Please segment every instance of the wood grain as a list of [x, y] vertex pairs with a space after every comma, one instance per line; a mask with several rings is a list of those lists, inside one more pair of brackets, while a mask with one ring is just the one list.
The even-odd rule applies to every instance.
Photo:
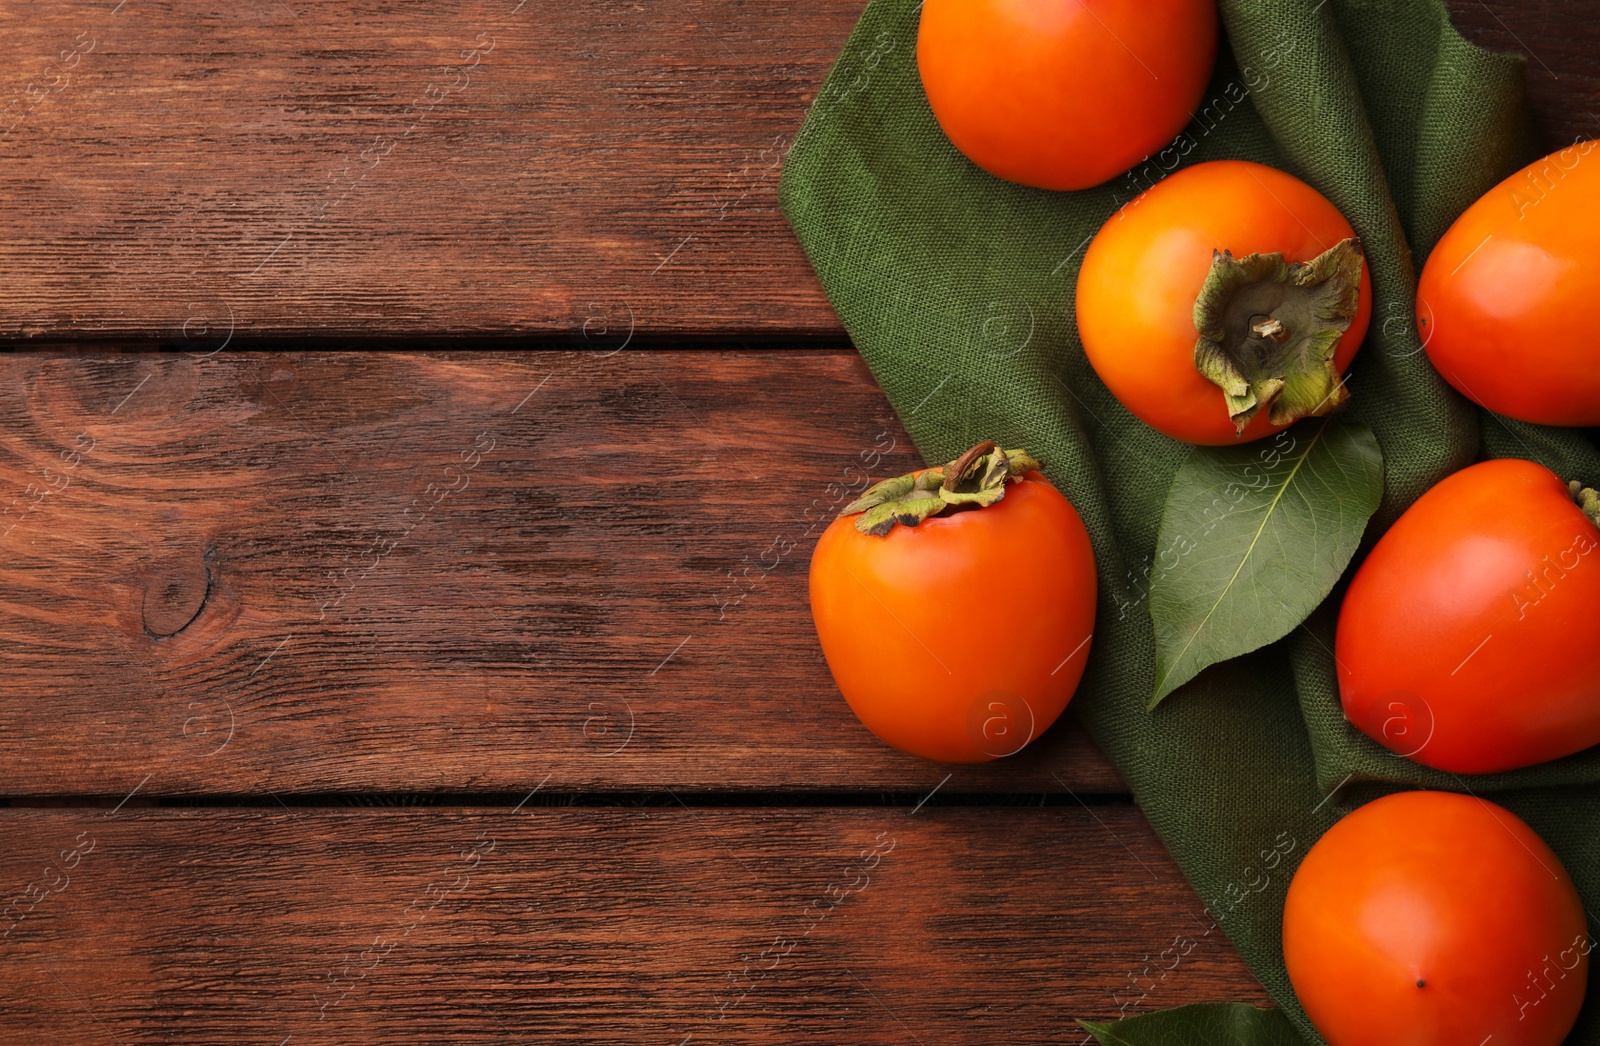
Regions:
[[606, 310], [650, 331], [682, 334], [837, 330], [775, 206], [776, 167], [815, 90], [861, 9], [855, 0], [810, 4], [803, 18], [781, 0], [718, 0], [681, 4], [655, 0], [452, 0], [424, 5], [345, 0], [278, 0], [263, 4], [101, 0], [9, 8], [0, 17], [0, 68], [7, 69], [0, 110], [0, 254], [6, 285], [0, 332], [170, 338], [190, 348], [214, 347], [231, 329], [241, 335], [464, 334], [575, 330]]
[[[783, 0], [571, 0], [452, 0], [424, 5], [355, 0], [285, 0], [243, 5], [214, 0], [80, 1], [0, 7], [0, 338], [158, 338], [196, 351], [255, 337], [478, 336], [625, 329], [662, 336], [841, 336], [841, 329], [776, 206], [777, 170], [810, 102], [863, 6], [860, 0], [821, 0], [800, 11]], [[1482, 43], [1531, 52], [1530, 89], [1551, 142], [1600, 133], [1600, 29], [1579, 5], [1552, 0], [1451, 0], [1456, 18]]]
[[817, 811], [558, 808], [531, 804], [517, 810], [0, 810], [0, 887], [22, 896], [0, 923], [0, 1040], [33, 1044], [262, 1043], [833, 1043], [1078, 1043], [1084, 1036], [1071, 1022], [1219, 998], [1267, 1001], [1135, 810], [858, 809]]
[[1528, 94], [1534, 117], [1545, 144], [1553, 149], [1574, 141], [1600, 138], [1600, 80], [1600, 26], [1592, 6], [1549, 0], [1447, 0], [1454, 23], [1469, 40], [1491, 49], [1528, 55]]
[[690, 352], [594, 352], [8, 356], [0, 366], [0, 694], [0, 794], [123, 794], [148, 776], [145, 794], [382, 791], [522, 793], [551, 771], [561, 787], [606, 790], [896, 790], [923, 795], [942, 781], [954, 792], [1120, 792], [1120, 778], [1075, 726], [1064, 723], [1017, 756], [981, 767], [947, 768], [888, 750], [858, 724], [832, 684], [811, 626], [805, 584], [811, 546], [835, 511], [869, 483], [921, 464], [862, 362], [851, 352]]

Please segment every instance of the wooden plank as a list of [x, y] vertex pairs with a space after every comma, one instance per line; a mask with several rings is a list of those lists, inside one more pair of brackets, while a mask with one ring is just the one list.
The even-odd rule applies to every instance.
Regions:
[[1593, 7], [1540, 0], [1447, 0], [1453, 21], [1468, 39], [1494, 50], [1523, 53], [1528, 56], [1528, 95], [1541, 136], [1551, 149], [1576, 141], [1600, 138], [1600, 38], [1600, 24], [1593, 16]]
[[0, 265], [6, 287], [0, 332], [13, 335], [168, 336], [190, 347], [214, 346], [218, 330], [249, 334], [475, 334], [578, 329], [602, 309], [651, 331], [680, 333], [838, 330], [774, 203], [778, 162], [861, 8], [857, 0], [824, 0], [800, 17], [782, 0], [573, 0], [452, 0], [424, 5], [344, 0], [275, 0], [269, 4], [84, 0], [10, 8], [0, 15], [0, 67], [10, 70], [0, 104]]
[[[835, 337], [842, 332], [776, 205], [777, 169], [815, 92], [863, 7], [861, 0], [825, 0], [797, 13], [783, 0], [574, 0], [568, 3], [485, 0], [396, 5], [359, 0], [283, 0], [247, 6], [216, 0], [74, 1], [0, 8], [0, 221], [0, 337], [163, 338], [195, 350], [253, 336], [435, 336], [615, 329], [674, 335], [803, 333]], [[1552, 141], [1600, 133], [1600, 70], [1594, 61], [1600, 30], [1580, 5], [1534, 0], [1451, 0], [1465, 29], [1488, 44], [1532, 52], [1531, 90]]]
[[1212, 999], [1266, 999], [1134, 808], [814, 810], [570, 809], [529, 805], [519, 810], [300, 809], [296, 810], [1, 810], [0, 885], [21, 896], [0, 926], [0, 1039], [33, 1044], [528, 1043], [1079, 1043], [1073, 1022]]
[[[580, 789], [803, 790], [887, 789], [926, 794], [952, 769], [890, 751], [858, 725], [831, 682], [811, 625], [805, 584], [811, 546], [833, 513], [868, 483], [921, 464], [862, 362], [850, 352], [630, 352], [9, 356], [0, 366], [0, 668], [0, 794], [123, 794], [149, 774], [145, 794], [373, 791], [524, 792], [547, 772]], [[956, 792], [1121, 791], [1120, 778], [1077, 728], [1063, 723], [1017, 757], [956, 771], [945, 786]]]

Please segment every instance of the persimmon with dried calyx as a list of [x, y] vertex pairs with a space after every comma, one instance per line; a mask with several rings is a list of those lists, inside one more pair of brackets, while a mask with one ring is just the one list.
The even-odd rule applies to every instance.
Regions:
[[1558, 1046], [1571, 1030], [1585, 997], [1590, 949], [1584, 905], [1560, 859], [1528, 825], [1510, 811], [1470, 795], [1413, 790], [1381, 797], [1344, 816], [1310, 849], [1291, 880], [1283, 912], [1283, 952], [1289, 978], [1308, 1018], [1331, 1046]]
[[810, 603], [821, 647], [838, 687], [859, 720], [884, 742], [915, 755], [947, 762], [983, 762], [1015, 753], [1050, 726], [1068, 704], [1084, 671], [1096, 615], [1096, 570], [1089, 535], [1073, 505], [1042, 475], [1029, 455], [985, 441], [942, 468], [926, 469], [877, 484], [844, 509], [819, 538], [810, 566]]
[[1335, 641], [1336, 668], [1343, 710], [1350, 722], [1384, 746], [1417, 762], [1458, 774], [1505, 771], [1557, 758], [1600, 743], [1600, 550], [1600, 495], [1529, 460], [1499, 459], [1479, 463], [1451, 475], [1422, 495], [1379, 540], [1352, 579], [1341, 606]]
[[1195, 444], [1221, 445], [1273, 435], [1302, 417], [1329, 413], [1350, 398], [1342, 377], [1369, 327], [1371, 288], [1361, 248], [1349, 223], [1329, 201], [1299, 179], [1270, 167], [1245, 161], [1212, 161], [1177, 172], [1128, 203], [1097, 232], [1084, 257], [1076, 288], [1077, 325], [1084, 351], [1099, 377], [1123, 406], [1153, 428], [1176, 439]]
[[1600, 426], [1600, 342], [1587, 328], [1600, 295], [1600, 153], [1594, 153], [1598, 141], [1586, 141], [1550, 155], [1505, 180], [1469, 207], [1443, 236], [1426, 261], [1417, 289], [1417, 327], [1430, 362], [1451, 385], [1481, 406], [1513, 418], [1553, 426]]
[[1132, 168], [1171, 142], [1198, 110], [1218, 52], [1218, 15], [1215, 0], [926, 0], [922, 3], [916, 54], [919, 72], [933, 115], [954, 146], [985, 171], [1011, 181], [1043, 189], [1076, 190], [1100, 184]]

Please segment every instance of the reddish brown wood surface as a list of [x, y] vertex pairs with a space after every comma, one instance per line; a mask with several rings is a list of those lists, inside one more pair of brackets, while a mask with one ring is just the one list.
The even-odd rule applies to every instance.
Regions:
[[[925, 794], [950, 771], [889, 750], [860, 727], [833, 686], [810, 623], [805, 581], [811, 546], [833, 513], [869, 482], [921, 464], [861, 361], [850, 352], [625, 352], [615, 353], [8, 356], [0, 370], [0, 795], [123, 794], [148, 775], [147, 793], [523, 791], [548, 771], [588, 790], [892, 789]], [[1120, 791], [1120, 778], [1077, 728], [1062, 724], [1018, 756], [987, 766], [952, 768], [951, 791]]]
[[1600, 38], [1600, 21], [1592, 4], [1564, 2], [1560, 0], [1447, 0], [1455, 24], [1471, 41], [1492, 49], [1525, 54], [1528, 58], [1528, 96], [1542, 139], [1552, 148], [1575, 141], [1600, 138]]
[[22, 1044], [258, 1044], [751, 1043], [1013, 1044], [1080, 1043], [1074, 1017], [1097, 1019], [1214, 998], [1266, 1001], [1141, 818], [1131, 808], [1036, 810], [908, 809], [800, 810], [570, 809], [528, 805], [517, 811], [401, 810], [0, 810], [0, 883], [11, 907], [0, 923], [0, 1041]]
[[[78, 0], [0, 10], [0, 337], [157, 337], [202, 350], [235, 336], [496, 334], [607, 329], [683, 335], [839, 335], [838, 323], [776, 207], [777, 169], [811, 99], [863, 6], [861, 1], [665, 0], [452, 0], [432, 5], [289, 0], [264, 3]], [[1531, 53], [1530, 89], [1551, 142], [1600, 134], [1600, 27], [1581, 5], [1552, 0], [1451, 0], [1455, 15], [1475, 40]]]
[[100, 0], [12, 8], [0, 17], [0, 68], [6, 69], [0, 153], [0, 270], [7, 277], [0, 331], [173, 337], [190, 345], [211, 344], [216, 332], [419, 334], [575, 330], [604, 310], [652, 331], [707, 333], [835, 329], [820, 292], [773, 204], [778, 161], [861, 7], [855, 0], [809, 3], [803, 17], [781, 0], [572, 0], [450, 0], [430, 5], [301, 0], [256, 4]]

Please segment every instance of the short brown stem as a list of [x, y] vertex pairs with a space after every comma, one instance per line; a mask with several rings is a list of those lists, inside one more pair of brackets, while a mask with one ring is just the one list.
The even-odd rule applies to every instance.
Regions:
[[1281, 322], [1274, 317], [1268, 316], [1263, 320], [1252, 325], [1251, 329], [1253, 333], [1260, 337], [1270, 339], [1280, 343], [1288, 338], [1288, 332]]
[[959, 483], [977, 459], [996, 450], [996, 444], [990, 440], [986, 440], [971, 448], [945, 468], [942, 486], [947, 490], [955, 491]]

